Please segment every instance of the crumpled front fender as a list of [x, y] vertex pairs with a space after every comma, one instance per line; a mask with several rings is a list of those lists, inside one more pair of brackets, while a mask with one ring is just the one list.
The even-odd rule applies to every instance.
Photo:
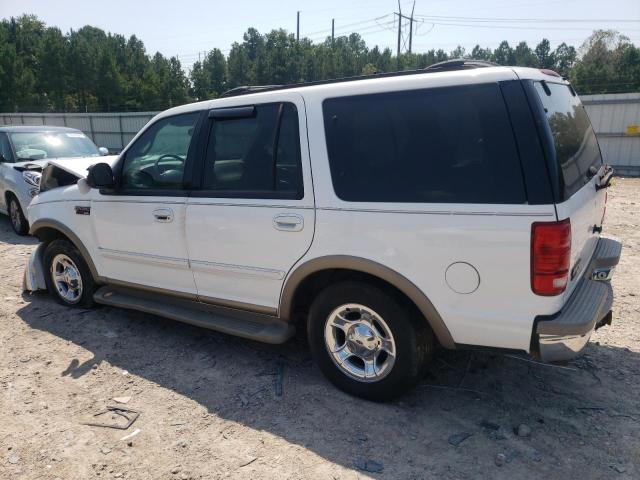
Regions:
[[43, 255], [46, 244], [40, 243], [34, 250], [29, 257], [25, 267], [23, 282], [23, 291], [30, 292], [47, 289], [45, 279], [43, 265]]

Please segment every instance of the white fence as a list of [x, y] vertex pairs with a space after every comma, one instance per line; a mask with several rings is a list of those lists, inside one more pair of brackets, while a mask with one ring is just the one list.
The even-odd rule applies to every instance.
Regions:
[[[596, 131], [605, 162], [612, 164], [618, 174], [640, 176], [640, 93], [585, 95], [581, 97]], [[157, 112], [139, 112], [137, 113], [66, 113], [62, 114], [0, 113], [0, 124], [13, 125], [54, 125], [67, 126], [81, 130], [91, 137], [97, 145], [106, 147], [113, 151], [120, 151], [147, 122], [154, 116]]]
[[118, 152], [124, 148], [135, 135], [157, 112], [137, 112], [133, 113], [61, 113], [57, 114], [47, 113], [42, 114], [34, 113], [0, 113], [0, 124], [9, 125], [50, 125], [71, 127], [82, 131], [93, 140], [96, 145], [107, 148], [111, 151]]

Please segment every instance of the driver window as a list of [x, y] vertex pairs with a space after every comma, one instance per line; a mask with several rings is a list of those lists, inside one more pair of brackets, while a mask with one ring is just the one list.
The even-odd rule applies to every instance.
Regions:
[[121, 187], [126, 190], [165, 189], [181, 189], [183, 185], [184, 168], [189, 147], [200, 112], [194, 112], [170, 117], [159, 120], [146, 130], [127, 151], [123, 166]]

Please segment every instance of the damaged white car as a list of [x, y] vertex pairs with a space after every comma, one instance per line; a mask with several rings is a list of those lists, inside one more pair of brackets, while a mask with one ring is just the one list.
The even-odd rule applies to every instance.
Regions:
[[[108, 154], [108, 150], [103, 147], [99, 148], [82, 132], [71, 127], [41, 126], [0, 126], [0, 212], [9, 215], [12, 228], [18, 235], [26, 235], [29, 231], [29, 225], [26, 216], [27, 207], [32, 199], [38, 192], [42, 168], [53, 158], [64, 162], [66, 158], [88, 157], [97, 157]], [[94, 158], [93, 163], [98, 161]]]

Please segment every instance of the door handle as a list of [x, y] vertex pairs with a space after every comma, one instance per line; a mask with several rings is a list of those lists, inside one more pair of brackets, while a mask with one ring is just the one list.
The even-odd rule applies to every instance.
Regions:
[[275, 229], [283, 231], [289, 231], [294, 232], [301, 231], [304, 226], [304, 219], [301, 215], [295, 214], [278, 214], [273, 219], [273, 224]]
[[153, 215], [156, 221], [162, 223], [171, 223], [174, 217], [174, 213], [172, 209], [168, 208], [158, 208], [153, 211]]

